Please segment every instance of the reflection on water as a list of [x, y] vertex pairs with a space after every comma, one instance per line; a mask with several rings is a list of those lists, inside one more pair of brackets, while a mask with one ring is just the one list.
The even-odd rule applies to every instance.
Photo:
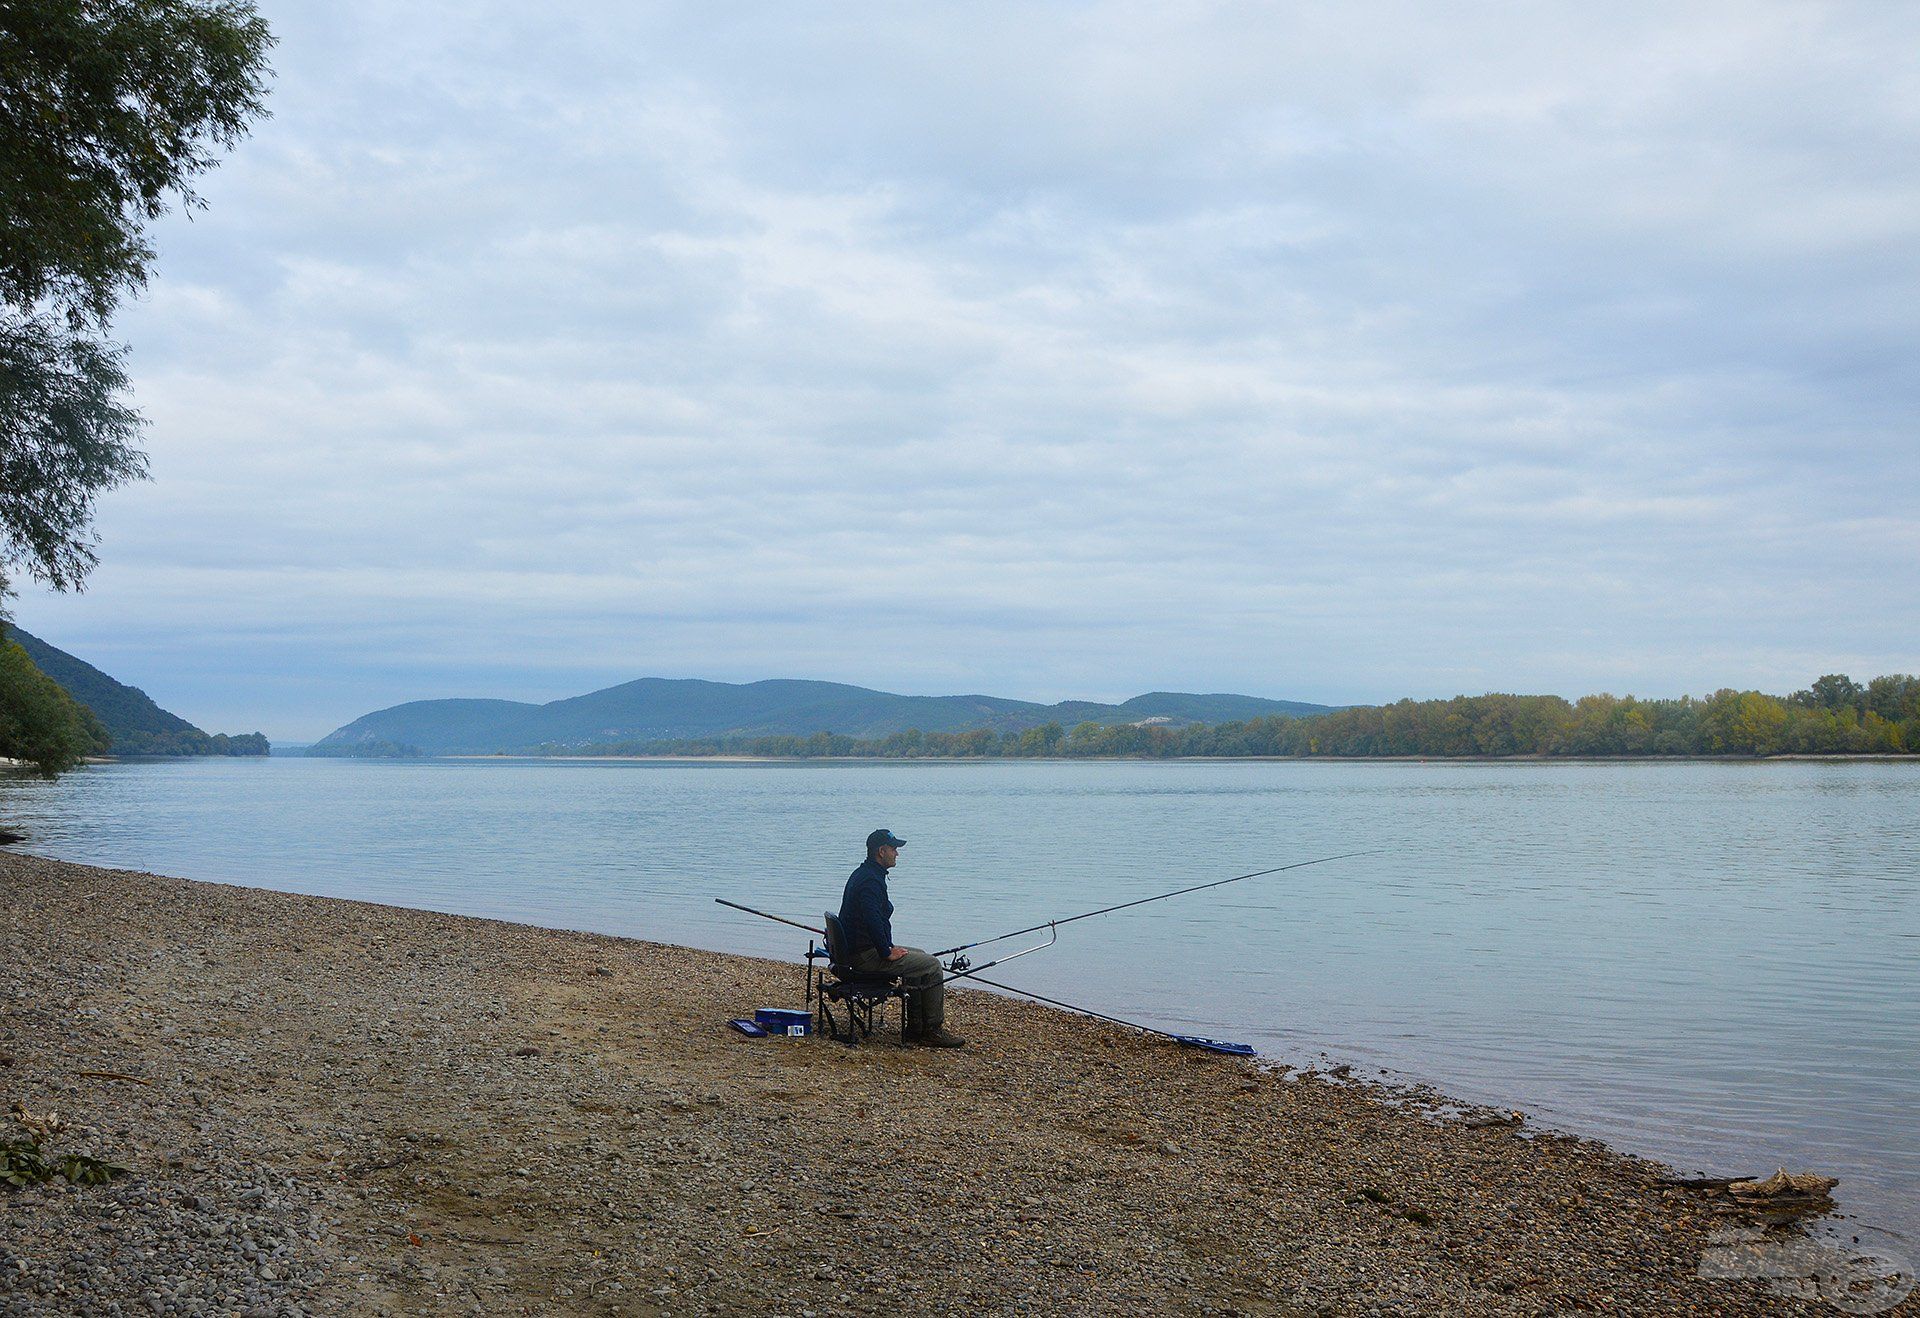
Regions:
[[797, 954], [803, 937], [712, 904], [721, 895], [801, 918], [833, 905], [867, 830], [884, 824], [910, 840], [894, 885], [901, 937], [933, 948], [1270, 864], [1368, 847], [1385, 854], [1304, 869], [1073, 925], [1050, 950], [1006, 967], [1009, 982], [1164, 1026], [1247, 1040], [1288, 1059], [1320, 1052], [1431, 1081], [1462, 1097], [1522, 1106], [1552, 1123], [1719, 1174], [1804, 1166], [1842, 1177], [1842, 1202], [1862, 1218], [1920, 1236], [1920, 1150], [1910, 1132], [1920, 1093], [1920, 763], [1342, 764], [1255, 763], [705, 764], [477, 761], [371, 762], [279, 759], [94, 766], [54, 782], [0, 781], [0, 815], [30, 834], [26, 849], [74, 860], [781, 956]]

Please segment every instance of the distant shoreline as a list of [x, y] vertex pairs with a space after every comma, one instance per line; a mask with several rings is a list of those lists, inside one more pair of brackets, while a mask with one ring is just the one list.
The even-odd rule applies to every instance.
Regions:
[[1645, 699], [1601, 693], [1578, 698], [1496, 692], [1365, 706], [1290, 708], [1254, 697], [1155, 692], [1112, 706], [1080, 701], [1044, 706], [980, 696], [909, 697], [830, 683], [763, 682], [744, 685], [647, 679], [544, 705], [467, 700], [415, 701], [365, 715], [323, 737], [308, 754], [372, 758], [417, 756], [459, 746], [534, 758], [737, 759], [1249, 759], [1689, 759], [1920, 755], [1920, 676], [1887, 673], [1862, 684], [1832, 673], [1788, 696], [1723, 688], [1704, 698]]

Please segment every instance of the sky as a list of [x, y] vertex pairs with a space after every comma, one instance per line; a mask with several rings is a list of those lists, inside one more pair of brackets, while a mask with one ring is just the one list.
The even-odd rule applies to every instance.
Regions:
[[1863, 4], [1376, 5], [267, 3], [276, 37], [270, 118], [199, 186], [207, 209], [158, 221], [154, 280], [119, 316], [153, 478], [102, 500], [99, 567], [78, 596], [17, 583], [16, 620], [209, 729], [309, 741], [371, 709], [442, 695], [549, 700], [641, 676], [832, 679], [903, 692], [1115, 699], [1160, 688], [1350, 703], [1492, 691], [1674, 695], [1920, 668], [1920, 8]]

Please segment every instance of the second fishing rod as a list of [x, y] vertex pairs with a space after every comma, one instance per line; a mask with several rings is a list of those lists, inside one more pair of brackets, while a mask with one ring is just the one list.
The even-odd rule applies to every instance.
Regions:
[[[1297, 869], [1365, 855], [1379, 854], [1378, 850], [1365, 850], [1281, 865], [1148, 896], [1061, 918], [1047, 921], [999, 935], [955, 946], [932, 954], [937, 958], [954, 957], [949, 971], [958, 974], [968, 972], [969, 964], [963, 954], [970, 950], [1045, 930], [1057, 937], [1057, 926], [1150, 903]], [[980, 969], [1026, 954], [1022, 952], [982, 965]], [[1051, 937], [1049, 942], [1026, 950], [1032, 951], [1052, 944]]]

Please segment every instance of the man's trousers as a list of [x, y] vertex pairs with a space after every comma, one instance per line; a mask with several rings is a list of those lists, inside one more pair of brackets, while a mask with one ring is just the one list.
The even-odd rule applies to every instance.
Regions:
[[910, 1035], [925, 1031], [934, 1031], [943, 1028], [945, 1009], [945, 970], [938, 961], [922, 949], [906, 948], [904, 956], [890, 962], [873, 949], [864, 949], [853, 958], [854, 968], [862, 972], [898, 975], [908, 992], [906, 1003], [907, 1030]]

